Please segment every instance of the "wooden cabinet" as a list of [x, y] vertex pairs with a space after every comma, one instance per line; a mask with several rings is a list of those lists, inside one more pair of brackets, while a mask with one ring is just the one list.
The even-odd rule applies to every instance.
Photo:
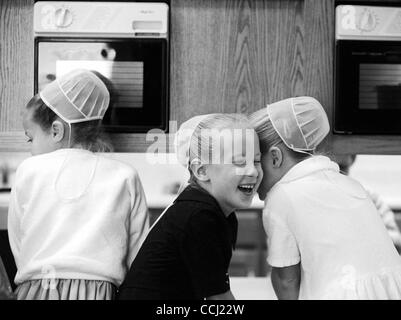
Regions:
[[[331, 120], [334, 100], [334, 26], [336, 0], [171, 0], [170, 47], [170, 120], [178, 121], [178, 125], [193, 115], [214, 112], [252, 112], [276, 100], [298, 95], [311, 95], [321, 101]], [[33, 93], [33, 0], [2, 0], [0, 6], [0, 151], [23, 150], [27, 149], [20, 119], [20, 111]], [[374, 137], [370, 136], [347, 136], [330, 134], [326, 140], [325, 149], [340, 153], [377, 153], [388, 154], [401, 152], [401, 139], [397, 136]], [[146, 134], [113, 134], [112, 138], [116, 151], [144, 152], [153, 141], [146, 141]], [[396, 1], [385, 1], [392, 4]]]
[[253, 1], [227, 1], [172, 0], [171, 81], [171, 118], [180, 122], [201, 112], [251, 112], [261, 108], [268, 103], [295, 95], [307, 94], [317, 96], [329, 110], [331, 108], [333, 45], [330, 40], [334, 29], [333, 5], [332, 1], [291, 0]]
[[33, 57], [33, 0], [4, 0], [0, 2], [0, 151], [12, 151], [22, 150], [27, 147], [22, 129], [20, 114], [22, 109], [33, 93], [33, 72], [34, 68]]
[[330, 115], [332, 107], [333, 86], [334, 6], [333, 1], [300, 0], [244, 1], [221, 0], [217, 1], [181, 0], [171, 0], [172, 27], [171, 52], [171, 119], [181, 122], [196, 114], [215, 112], [238, 112], [249, 113], [264, 107], [267, 103], [297, 95], [312, 95], [319, 99]]

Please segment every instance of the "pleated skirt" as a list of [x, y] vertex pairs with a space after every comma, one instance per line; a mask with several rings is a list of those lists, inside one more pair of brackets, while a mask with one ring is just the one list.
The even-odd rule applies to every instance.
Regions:
[[98, 280], [70, 279], [39, 279], [37, 280], [32, 280], [24, 282], [18, 286], [15, 292], [18, 300], [112, 300], [115, 298], [116, 290], [116, 286], [110, 282]]
[[380, 272], [367, 274], [360, 276], [350, 274], [344, 277], [339, 281], [332, 285], [325, 295], [320, 298], [328, 300], [401, 300], [401, 268], [382, 269]]

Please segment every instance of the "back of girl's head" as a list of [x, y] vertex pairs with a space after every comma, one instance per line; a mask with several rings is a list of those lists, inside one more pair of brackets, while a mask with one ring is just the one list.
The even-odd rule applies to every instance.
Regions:
[[[249, 115], [249, 119], [258, 136], [260, 145], [260, 149], [262, 153], [267, 153], [271, 147], [280, 145], [280, 147], [286, 150], [289, 155], [296, 160], [303, 160], [310, 155], [304, 153], [296, 152], [287, 147], [284, 143], [274, 127], [265, 108], [263, 108]], [[308, 153], [313, 153], [312, 151]]]
[[317, 99], [307, 96], [301, 96], [286, 99], [275, 102], [256, 112], [250, 116], [252, 122], [260, 138], [262, 152], [268, 151], [271, 147], [280, 143], [280, 141], [297, 156], [300, 154], [312, 154], [314, 151], [327, 135], [330, 131], [330, 127], [327, 115], [323, 107]]
[[263, 108], [253, 113], [248, 117], [255, 130], [259, 138], [261, 152], [264, 153], [268, 151], [270, 147], [275, 146], [283, 142], [280, 137], [274, 128], [270, 120], [267, 112], [265, 108]]
[[[112, 151], [112, 145], [105, 136], [102, 129], [101, 120], [91, 120], [93, 121], [88, 121], [72, 124], [71, 143], [71, 147], [78, 146], [93, 152], [108, 152]], [[65, 132], [69, 131], [68, 125], [54, 112], [44, 103], [39, 94], [36, 94], [27, 104], [26, 109], [32, 111], [30, 119], [41, 127], [42, 131], [49, 132], [53, 122], [57, 120], [64, 124]], [[68, 133], [64, 135], [67, 137]]]

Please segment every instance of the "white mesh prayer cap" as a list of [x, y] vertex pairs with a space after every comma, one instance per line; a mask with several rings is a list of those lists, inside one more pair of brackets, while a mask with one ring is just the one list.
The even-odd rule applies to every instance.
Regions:
[[328, 118], [322, 106], [314, 97], [303, 96], [282, 100], [267, 106], [267, 110], [268, 116], [275, 130], [287, 147], [298, 152], [309, 151], [313, 151], [325, 137], [328, 133], [330, 129]]
[[180, 128], [175, 135], [174, 141], [174, 145], [177, 158], [178, 162], [185, 167], [189, 167], [189, 163], [191, 139], [195, 130], [202, 121], [211, 114], [207, 114], [205, 115], [201, 115], [193, 117], [181, 124]]
[[102, 119], [109, 105], [110, 96], [106, 86], [100, 78], [90, 71], [81, 69], [77, 69], [62, 76], [46, 86], [39, 94], [44, 103], [62, 119], [68, 123], [74, 123]]

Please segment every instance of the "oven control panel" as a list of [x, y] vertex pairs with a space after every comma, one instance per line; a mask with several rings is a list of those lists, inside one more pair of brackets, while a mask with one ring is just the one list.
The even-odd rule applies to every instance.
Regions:
[[37, 1], [34, 6], [34, 31], [36, 36], [49, 35], [94, 35], [101, 36], [105, 34], [112, 34], [124, 37], [125, 36], [147, 35], [154, 37], [167, 37], [168, 23], [168, 5], [164, 3], [119, 2], [84, 2], [62, 1]]
[[336, 7], [336, 39], [353, 40], [401, 40], [401, 7], [384, 7], [374, 6], [352, 5], [340, 5]]

